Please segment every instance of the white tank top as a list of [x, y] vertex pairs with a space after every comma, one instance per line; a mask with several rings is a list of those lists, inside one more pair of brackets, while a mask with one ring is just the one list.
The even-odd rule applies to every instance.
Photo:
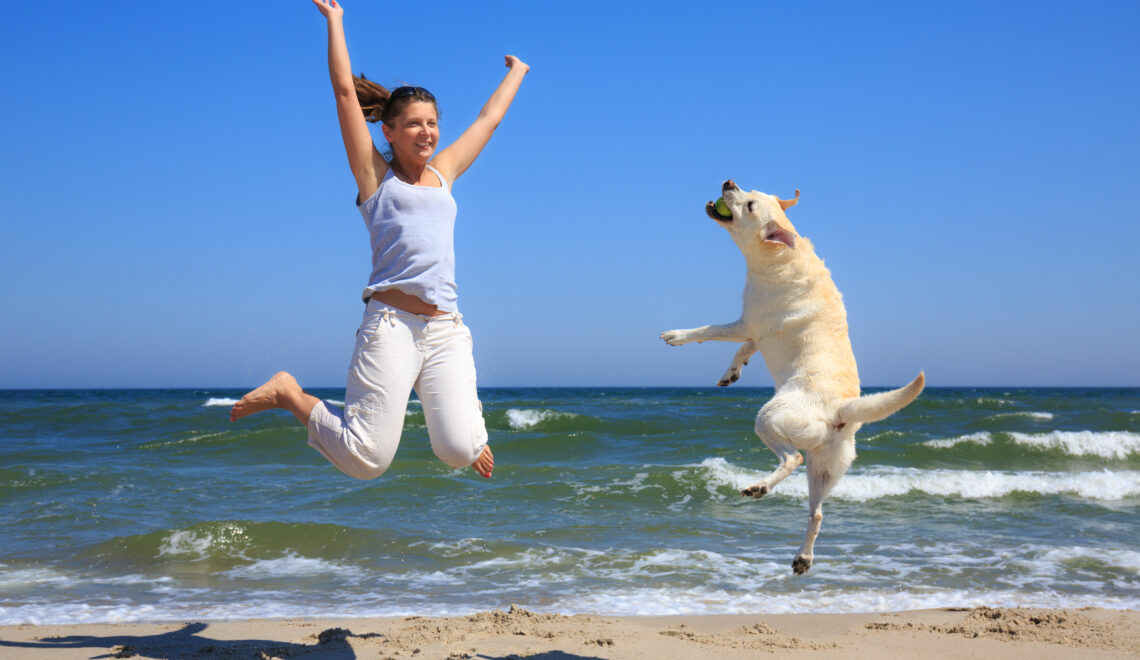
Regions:
[[458, 312], [454, 260], [454, 226], [457, 208], [446, 181], [436, 169], [428, 164], [427, 169], [434, 173], [443, 185], [439, 188], [409, 184], [396, 177], [390, 168], [376, 192], [358, 206], [369, 231], [372, 251], [372, 273], [362, 295], [366, 301], [373, 293], [394, 289], [415, 296], [445, 312]]

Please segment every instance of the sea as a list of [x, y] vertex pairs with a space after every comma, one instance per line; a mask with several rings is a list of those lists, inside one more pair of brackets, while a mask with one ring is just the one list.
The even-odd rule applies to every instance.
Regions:
[[[999, 606], [1140, 608], [1140, 389], [928, 388], [914, 404], [858, 433], [858, 458], [828, 499], [811, 571], [796, 577], [790, 568], [808, 523], [803, 468], [758, 501], [737, 492], [767, 475], [777, 463], [751, 430], [756, 412], [773, 391], [735, 386], [728, 388], [501, 388], [480, 390], [496, 462], [492, 479], [445, 466], [430, 451], [422, 409], [410, 402], [400, 449], [388, 473], [371, 482], [347, 478], [307, 445], [305, 431], [288, 412], [270, 411], [231, 423], [228, 409], [243, 392], [228, 389], [0, 391], [0, 625], [300, 617], [454, 616], [516, 605], [538, 612], [639, 615], [889, 611], [948, 606]], [[343, 401], [343, 389], [312, 392], [335, 403]]]

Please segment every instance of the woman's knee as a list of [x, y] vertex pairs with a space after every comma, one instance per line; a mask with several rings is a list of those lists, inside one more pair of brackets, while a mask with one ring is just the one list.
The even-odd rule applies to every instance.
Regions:
[[344, 445], [348, 450], [345, 465], [337, 465], [348, 475], [358, 479], [366, 480], [378, 478], [388, 470], [394, 458], [400, 439], [401, 429], [368, 428], [366, 433], [361, 433], [359, 429], [350, 426], [344, 430], [345, 440]]
[[464, 468], [475, 462], [486, 443], [484, 441], [476, 446], [470, 443], [465, 446], [459, 443], [451, 443], [445, 442], [433, 443], [433, 451], [440, 460], [449, 466], [455, 468]]
[[363, 480], [369, 480], [377, 478], [383, 475], [388, 470], [389, 464], [373, 464], [361, 462], [345, 466], [338, 465], [342, 472], [353, 478]]

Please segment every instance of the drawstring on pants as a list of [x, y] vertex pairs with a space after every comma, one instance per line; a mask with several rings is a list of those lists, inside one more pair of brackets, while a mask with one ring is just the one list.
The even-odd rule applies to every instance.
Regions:
[[[428, 322], [435, 321], [444, 321], [449, 320], [448, 316], [430, 317], [403, 311], [389, 306], [386, 306], [378, 310], [382, 319], [388, 323], [391, 327], [396, 327], [398, 316], [407, 316], [411, 318], [421, 319]], [[460, 327], [464, 325], [462, 320], [463, 316], [458, 312], [452, 312], [449, 316], [455, 327]]]

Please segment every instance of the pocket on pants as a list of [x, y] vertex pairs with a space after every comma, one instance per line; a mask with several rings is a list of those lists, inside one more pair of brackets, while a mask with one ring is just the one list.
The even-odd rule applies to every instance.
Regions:
[[373, 312], [367, 312], [362, 320], [361, 324], [357, 330], [357, 338], [362, 338], [367, 341], [375, 337], [380, 330], [384, 319], [382, 314]]

